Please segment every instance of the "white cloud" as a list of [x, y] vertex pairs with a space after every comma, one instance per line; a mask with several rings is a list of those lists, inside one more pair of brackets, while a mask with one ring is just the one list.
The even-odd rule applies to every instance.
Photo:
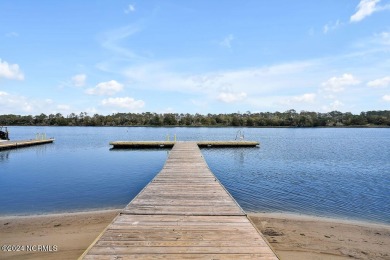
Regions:
[[217, 99], [221, 101], [226, 103], [230, 103], [244, 100], [247, 96], [248, 95], [244, 92], [237, 93], [227, 92], [221, 92], [217, 97]]
[[122, 108], [127, 109], [132, 111], [136, 111], [144, 107], [145, 103], [143, 100], [136, 100], [133, 98], [129, 97], [125, 97], [119, 98], [110, 98], [102, 100], [101, 104], [104, 106], [116, 108]]
[[314, 103], [314, 102], [316, 98], [316, 94], [314, 93], [307, 93], [302, 95], [290, 97], [282, 100], [281, 103], [287, 105], [291, 105], [303, 103]]
[[38, 100], [29, 98], [24, 96], [16, 95], [11, 94], [0, 90], [0, 94], [1, 114], [27, 114], [42, 113], [42, 111], [47, 111], [51, 108], [52, 104], [51, 100]]
[[123, 85], [114, 80], [113, 80], [106, 82], [102, 82], [96, 85], [96, 87], [87, 89], [85, 92], [86, 94], [93, 95], [113, 95], [123, 90]]
[[[348, 111], [361, 112], [358, 110], [372, 107], [379, 108], [384, 102], [376, 104], [369, 104], [370, 100], [364, 99], [367, 89], [367, 81], [376, 77], [371, 75], [387, 75], [388, 65], [383, 60], [383, 51], [370, 52], [370, 59], [364, 60], [368, 52], [359, 52], [347, 53], [343, 55], [333, 56], [316, 59], [285, 63], [281, 63], [267, 66], [243, 68], [228, 70], [211, 71], [197, 74], [173, 71], [171, 68], [178, 64], [174, 62], [163, 62], [145, 63], [120, 70], [133, 87], [142, 90], [148, 89], [157, 92], [175, 92], [196, 96], [194, 104], [192, 99], [188, 98], [188, 103], [196, 105], [201, 101], [207, 100], [207, 104], [212, 109], [223, 106], [222, 102], [230, 101], [232, 105], [238, 94], [245, 93], [246, 97], [238, 104], [245, 104], [249, 109], [262, 111], [269, 110], [279, 110], [293, 105], [295, 109], [301, 108], [305, 110], [310, 108], [317, 112], [324, 107], [328, 110], [338, 108], [349, 109]], [[293, 89], [296, 96], [289, 97], [282, 93], [291, 93]], [[346, 64], [351, 64], [348, 68], [348, 73], [344, 73]], [[172, 99], [176, 98], [176, 94], [172, 93]], [[213, 103], [220, 100], [222, 103]]]
[[361, 56], [364, 58], [366, 58], [362, 56], [376, 57], [382, 59], [383, 61], [383, 55], [387, 55], [390, 50], [390, 31], [383, 31], [379, 33], [375, 33], [367, 38], [363, 38], [354, 42], [352, 46], [361, 50], [362, 51], [358, 52], [350, 54], [350, 55]]
[[297, 79], [300, 85], [313, 85], [307, 79], [303, 79], [302, 74], [304, 72], [308, 73], [313, 63], [309, 62], [295, 62], [255, 68], [249, 68], [227, 71], [218, 71], [200, 74], [181, 74], [168, 71], [164, 66], [156, 65], [144, 65], [126, 69], [123, 73], [132, 83], [133, 87], [146, 88], [152, 88], [153, 90], [176, 91], [183, 93], [200, 93], [207, 94], [211, 97], [215, 97], [219, 95], [222, 90], [230, 90], [225, 92], [239, 93], [242, 92], [254, 94], [262, 94], [291, 86], [292, 79]]
[[131, 50], [122, 46], [122, 42], [127, 38], [137, 33], [140, 29], [135, 25], [132, 24], [127, 26], [116, 29], [105, 33], [101, 42], [103, 48], [104, 48], [116, 54], [122, 59], [125, 57], [128, 58], [132, 59], [134, 62], [134, 59], [139, 58], [137, 54], [136, 54]]
[[366, 17], [371, 15], [371, 14], [375, 12], [376, 8], [376, 4], [380, 2], [380, 0], [361, 0], [357, 7], [357, 9], [356, 13], [351, 16], [350, 19], [351, 22], [357, 22], [362, 20]]
[[335, 110], [339, 109], [343, 106], [345, 105], [341, 102], [342, 101], [336, 100], [330, 104], [330, 106], [331, 110]]
[[324, 25], [323, 29], [323, 33], [326, 34], [331, 31], [335, 30], [343, 24], [338, 20], [337, 21], [333, 23], [334, 22], [330, 22], [325, 25]]
[[390, 95], [384, 95], [382, 98], [384, 101], [389, 102], [390, 102]]
[[322, 83], [322, 86], [325, 91], [336, 92], [340, 92], [344, 91], [345, 87], [348, 86], [352, 85], [356, 85], [360, 83], [360, 81], [355, 78], [352, 74], [343, 74], [342, 76], [338, 77], [333, 77]]
[[78, 74], [74, 76], [71, 79], [73, 85], [77, 87], [81, 87], [85, 85], [86, 80], [87, 76], [84, 74]]
[[231, 49], [230, 48], [233, 46], [231, 45], [233, 40], [234, 40], [234, 36], [231, 34], [230, 34], [224, 38], [220, 43], [219, 41], [220, 46], [227, 48]]
[[333, 102], [326, 106], [323, 106], [323, 110], [327, 112], [332, 111], [338, 110], [345, 105], [340, 101], [338, 100], [334, 100]]
[[381, 0], [361, 0], [358, 5], [356, 13], [351, 16], [350, 18], [350, 22], [358, 22], [371, 15], [376, 12], [390, 9], [390, 5], [378, 6]]
[[390, 32], [383, 32], [378, 35], [376, 35], [375, 39], [379, 44], [386, 45], [390, 45]]
[[22, 80], [24, 79], [24, 76], [22, 72], [20, 71], [19, 66], [18, 64], [8, 64], [8, 62], [4, 61], [3, 62], [0, 58], [0, 78], [5, 78], [9, 79]]
[[127, 15], [128, 14], [135, 11], [136, 10], [134, 5], [131, 4], [130, 3], [124, 11]]
[[385, 77], [378, 79], [376, 79], [372, 81], [370, 81], [366, 84], [370, 87], [386, 87], [390, 86], [390, 77], [388, 76], [389, 77]]
[[93, 115], [98, 113], [98, 110], [94, 107], [89, 107], [83, 110], [85, 111], [89, 114], [92, 114]]
[[326, 34], [327, 34], [330, 29], [329, 30], [329, 25], [327, 24], [325, 25], [324, 25], [323, 29], [323, 33]]

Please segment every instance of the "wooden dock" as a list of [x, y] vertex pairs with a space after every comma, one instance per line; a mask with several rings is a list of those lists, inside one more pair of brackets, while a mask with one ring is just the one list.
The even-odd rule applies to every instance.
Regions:
[[121, 212], [84, 253], [79, 259], [278, 259], [265, 240], [248, 219], [244, 212], [209, 169], [196, 142], [176, 142], [162, 170]]
[[[116, 141], [114, 142], [110, 142], [114, 149], [117, 148], [121, 149], [132, 148], [137, 148], [135, 149], [144, 148], [170, 148], [175, 145], [176, 141]], [[200, 147], [255, 147], [259, 145], [259, 142], [255, 141], [200, 141], [195, 143]]]
[[49, 138], [51, 139], [35, 140], [24, 140], [12, 141], [8, 141], [0, 142], [0, 150], [12, 149], [30, 146], [45, 144], [49, 143], [53, 143], [55, 139]]

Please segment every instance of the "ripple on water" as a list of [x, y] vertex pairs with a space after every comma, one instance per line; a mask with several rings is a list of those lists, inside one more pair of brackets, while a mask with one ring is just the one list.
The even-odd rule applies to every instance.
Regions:
[[[201, 149], [207, 162], [214, 173], [244, 209], [248, 211], [277, 212], [287, 212], [332, 217], [359, 219], [390, 223], [390, 140], [390, 129], [260, 129], [244, 129], [246, 138], [261, 142], [260, 148], [213, 149]], [[116, 140], [164, 140], [169, 133], [171, 139], [176, 133], [178, 140], [232, 140], [238, 129], [232, 128], [183, 128], [77, 127], [11, 127], [12, 139], [29, 139], [42, 132], [57, 139], [54, 144], [9, 151], [0, 151], [0, 214], [18, 214], [82, 210], [104, 208], [123, 207], [160, 171], [167, 157], [167, 150], [110, 150], [109, 142]]]
[[[245, 210], [272, 212], [277, 211], [343, 218], [363, 219], [380, 222], [390, 223], [390, 182], [390, 166], [388, 158], [390, 144], [389, 131], [377, 129], [303, 129], [295, 132], [292, 136], [288, 136], [289, 129], [275, 129], [284, 133], [272, 138], [262, 139], [261, 148], [252, 150], [218, 149], [204, 149], [205, 158], [212, 170]], [[354, 133], [349, 137], [349, 130]]]

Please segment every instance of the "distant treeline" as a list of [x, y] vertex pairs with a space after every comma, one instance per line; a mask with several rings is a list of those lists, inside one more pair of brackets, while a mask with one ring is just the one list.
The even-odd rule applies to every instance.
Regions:
[[283, 112], [272, 112], [252, 113], [248, 111], [244, 113], [216, 114], [209, 114], [205, 115], [197, 114], [169, 113], [161, 114], [148, 112], [142, 113], [118, 113], [110, 115], [98, 115], [100, 114], [88, 115], [85, 111], [78, 114], [72, 113], [66, 116], [59, 113], [50, 115], [42, 114], [34, 116], [30, 115], [26, 116], [7, 114], [9, 115], [0, 115], [0, 125], [42, 126], [237, 126], [260, 127], [316, 127], [359, 126], [390, 126], [390, 110], [361, 112], [358, 116], [348, 112], [344, 113], [337, 111], [325, 113], [302, 111], [298, 113], [294, 109]]

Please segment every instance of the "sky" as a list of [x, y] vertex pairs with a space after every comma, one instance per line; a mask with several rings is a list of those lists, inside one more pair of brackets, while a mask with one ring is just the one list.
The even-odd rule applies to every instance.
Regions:
[[301, 0], [251, 0], [241, 1], [169, 0], [117, 1], [101, 0], [94, 1], [0, 0], [0, 114], [32, 115], [58, 113], [65, 115], [83, 112], [106, 115], [119, 112], [194, 113], [206, 114], [286, 111], [290, 109], [320, 112], [341, 111], [357, 114], [362, 111], [381, 110], [390, 110], [390, 0], [331, 0], [323, 1]]

